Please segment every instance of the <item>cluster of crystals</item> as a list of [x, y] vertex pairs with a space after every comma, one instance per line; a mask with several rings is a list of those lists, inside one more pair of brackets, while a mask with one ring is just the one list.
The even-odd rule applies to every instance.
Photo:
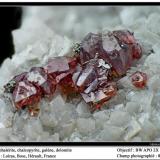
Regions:
[[112, 31], [114, 32], [102, 33], [96, 34], [90, 33], [83, 39], [81, 44], [78, 44], [73, 48], [76, 54], [74, 57], [57, 57], [50, 59], [46, 65], [42, 67], [34, 67], [28, 72], [26, 72], [14, 77], [5, 87], [4, 85], [6, 91], [12, 93], [14, 103], [17, 109], [28, 107], [31, 115], [37, 114], [38, 110], [38, 104], [42, 97], [46, 97], [47, 99], [51, 100], [54, 94], [56, 89], [58, 88], [62, 94], [68, 96], [76, 93], [80, 93], [85, 102], [91, 106], [93, 111], [100, 108], [106, 102], [111, 98], [116, 95], [117, 89], [116, 80], [125, 74], [127, 70], [131, 67], [133, 61], [140, 58], [142, 54], [141, 47], [136, 41], [132, 33], [126, 30]]
[[[6, 92], [12, 92], [13, 101], [17, 109], [21, 109], [27, 106], [30, 113], [30, 114], [34, 116], [37, 115], [38, 105], [42, 97], [49, 99], [47, 100], [52, 100], [54, 94], [57, 87], [58, 85], [62, 92], [66, 92], [66, 89], [69, 94], [69, 89], [73, 90], [74, 88], [73, 84], [70, 78], [74, 71], [77, 64], [76, 58], [64, 57], [55, 57], [57, 58], [50, 59], [48, 63], [48, 64], [43, 67], [33, 67], [29, 72], [25, 72], [14, 77], [13, 78], [8, 84], [4, 86]], [[11, 87], [11, 84], [15, 84], [13, 85]]]
[[99, 58], [103, 59], [106, 63], [111, 65], [112, 66], [112, 70], [113, 76], [117, 76], [119, 77], [123, 75], [125, 75], [126, 71], [130, 68], [134, 60], [139, 59], [141, 58], [142, 54], [141, 46], [137, 43], [132, 33], [126, 30], [118, 30], [116, 31], [96, 34], [90, 33], [86, 36], [82, 42], [81, 47], [80, 57], [81, 59], [81, 63], [85, 63], [87, 61], [94, 58], [95, 54], [97, 53], [99, 54]]
[[104, 61], [103, 59], [97, 57], [100, 55], [97, 53], [96, 53], [94, 58], [84, 63], [83, 62], [82, 68], [80, 72], [75, 72], [73, 76], [75, 77], [74, 81], [75, 83], [78, 88], [78, 90], [82, 96], [86, 103], [90, 104], [92, 106], [92, 110], [94, 110], [100, 108], [104, 102], [105, 102], [115, 95], [117, 90], [116, 83], [114, 82], [110, 82], [108, 81], [108, 77], [111, 71], [111, 66]]

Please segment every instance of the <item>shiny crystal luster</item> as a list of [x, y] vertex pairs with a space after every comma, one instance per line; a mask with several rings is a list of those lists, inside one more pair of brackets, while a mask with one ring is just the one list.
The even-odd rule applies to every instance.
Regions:
[[32, 69], [26, 74], [25, 79], [26, 80], [31, 83], [37, 86], [38, 87], [40, 87], [43, 95], [48, 98], [51, 99], [55, 91], [56, 87], [56, 82], [54, 78], [52, 78], [52, 76], [46, 73], [44, 69], [40, 67], [32, 67], [34, 68], [30, 68]]
[[96, 34], [90, 33], [84, 38], [81, 45], [80, 60], [82, 64], [89, 60], [94, 58], [95, 54], [98, 53], [99, 57], [112, 66], [112, 70], [114, 70], [118, 76], [123, 76], [126, 72], [131, 66], [134, 60], [140, 58], [142, 54], [141, 48], [140, 46], [135, 39], [132, 33], [126, 30], [119, 30], [117, 31]]
[[104, 104], [110, 99], [115, 96], [117, 92], [117, 88], [116, 83], [112, 82], [112, 83], [109, 82], [108, 84], [103, 86], [103, 88], [99, 88], [98, 90], [94, 92], [90, 92], [89, 94], [81, 93], [82, 96], [85, 101], [92, 106], [93, 112], [96, 109], [100, 109], [103, 104]]
[[33, 85], [33, 84], [26, 81], [19, 81], [13, 92], [13, 100], [15, 104], [15, 107], [18, 109], [20, 109], [28, 105], [33, 105], [39, 102], [41, 98], [41, 92], [40, 88]]

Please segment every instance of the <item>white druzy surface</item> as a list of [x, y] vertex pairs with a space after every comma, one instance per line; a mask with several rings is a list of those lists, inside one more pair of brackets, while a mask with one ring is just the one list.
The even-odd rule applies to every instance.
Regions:
[[[13, 32], [16, 52], [10, 60], [8, 57], [0, 67], [0, 91], [1, 95], [0, 102], [0, 141], [47, 141], [51, 142], [60, 141], [66, 142], [97, 141], [159, 141], [160, 137], [160, 26], [160, 7], [152, 6], [128, 6], [124, 7], [92, 6], [55, 6], [49, 7], [25, 7], [24, 10], [23, 22], [21, 28]], [[134, 32], [135, 36], [143, 47], [143, 56], [140, 61], [136, 62], [132, 68], [127, 72], [127, 76], [118, 81], [119, 90], [117, 95], [113, 98], [103, 107], [101, 111], [97, 111], [91, 114], [87, 105], [84, 101], [80, 101], [77, 105], [65, 102], [58, 93], [50, 103], [44, 100], [42, 100], [40, 105], [41, 109], [38, 117], [30, 117], [27, 111], [15, 112], [14, 107], [9, 101], [9, 97], [4, 100], [3, 85], [15, 75], [27, 71], [34, 66], [41, 66], [45, 64], [49, 58], [61, 55], [69, 54], [72, 46], [73, 42], [80, 42], [85, 35], [89, 32], [98, 32], [104, 30], [128, 29]], [[143, 90], [136, 89], [131, 83], [129, 77], [133, 72], [138, 70], [147, 73], [148, 79], [147, 88]]]

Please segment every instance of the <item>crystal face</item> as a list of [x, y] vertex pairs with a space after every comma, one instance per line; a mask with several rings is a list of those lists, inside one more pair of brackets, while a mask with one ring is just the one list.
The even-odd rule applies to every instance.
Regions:
[[136, 59], [140, 59], [142, 56], [142, 51], [141, 47], [138, 43], [134, 45], [133, 46], [132, 50], [133, 48], [133, 58]]
[[44, 71], [44, 69], [40, 67], [34, 67], [30, 70], [31, 71], [27, 73], [25, 77], [25, 81], [26, 79], [27, 81], [32, 83], [38, 87], [40, 87], [42, 91], [42, 94], [46, 97], [50, 99], [51, 99], [55, 91], [56, 87], [56, 83], [55, 79], [54, 79]]
[[17, 109], [20, 109], [24, 107], [29, 105], [33, 105], [39, 102], [41, 97], [41, 92], [40, 88], [37, 87], [30, 83], [26, 81], [20, 81], [15, 88], [13, 92], [13, 98], [15, 105]]
[[94, 81], [94, 80], [96, 77], [96, 73], [94, 69], [94, 66], [88, 66], [83, 70], [81, 71], [83, 72], [81, 72], [76, 84], [79, 88], [80, 91], [82, 91], [87, 87], [85, 86], [89, 86], [92, 81]]
[[77, 65], [77, 61], [76, 57], [57, 57], [50, 60], [49, 61], [49, 62], [44, 68], [48, 75], [49, 75], [55, 79], [56, 83], [59, 87], [60, 90], [63, 95], [65, 94], [66, 96], [75, 92], [76, 92], [76, 88], [73, 82], [72, 78], [72, 74], [73, 74], [75, 70]]
[[68, 75], [64, 77], [64, 78], [59, 81], [59, 88], [62, 95], [66, 97], [66, 99], [71, 96], [72, 96], [77, 93], [78, 93], [78, 90], [72, 79], [72, 74], [68, 74]]
[[100, 87], [99, 88], [97, 91], [93, 92], [91, 92], [88, 94], [83, 93], [81, 94], [86, 103], [88, 103], [92, 105], [93, 109], [93, 110], [98, 109], [100, 109], [104, 103], [105, 103], [111, 98], [115, 96], [117, 92], [117, 88], [116, 84], [112, 82], [113, 83], [107, 83], [107, 85], [104, 84], [103, 89], [102, 86]]
[[139, 71], [136, 72], [131, 75], [132, 84], [136, 87], [142, 89], [146, 87], [147, 83], [147, 77], [146, 73], [141, 72]]
[[66, 57], [55, 57], [57, 58], [50, 59], [47, 65], [43, 67], [47, 72], [47, 73], [52, 75], [54, 78], [55, 74], [57, 74], [68, 71], [69, 69], [69, 67], [68, 62]]

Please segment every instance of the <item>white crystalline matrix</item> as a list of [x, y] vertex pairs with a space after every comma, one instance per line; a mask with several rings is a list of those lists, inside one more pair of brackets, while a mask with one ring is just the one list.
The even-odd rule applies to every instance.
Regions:
[[[160, 22], [159, 17], [160, 11], [160, 7], [152, 6], [148, 7], [130, 6], [121, 7], [95, 6], [55, 6], [50, 7], [26, 7], [24, 17], [23, 24], [20, 29], [13, 32], [16, 52], [11, 59], [7, 58], [2, 65], [0, 69], [1, 76], [0, 81], [0, 141], [16, 142], [23, 141], [43, 141], [54, 142], [61, 141], [65, 142], [110, 141], [158, 141], [160, 138], [160, 33], [159, 28]], [[44, 100], [41, 101], [39, 117], [30, 117], [25, 109], [20, 112], [15, 112], [12, 102], [3, 97], [3, 85], [14, 76], [28, 70], [32, 67], [44, 65], [49, 58], [66, 55], [70, 52], [73, 42], [80, 41], [89, 32], [101, 31], [103, 29], [111, 30], [120, 29], [128, 29], [134, 32], [134, 34], [143, 47], [143, 56], [140, 61], [135, 64], [127, 73], [127, 75], [118, 81], [118, 85], [119, 89], [117, 95], [104, 106], [101, 111], [97, 111], [91, 114], [88, 107], [83, 101], [77, 102], [79, 104], [66, 103], [61, 95], [57, 94], [51, 102]], [[148, 78], [147, 88], [140, 90], [135, 88], [131, 83], [129, 78], [131, 74], [138, 70], [142, 71], [147, 74]], [[107, 66], [101, 62], [102, 65]]]

